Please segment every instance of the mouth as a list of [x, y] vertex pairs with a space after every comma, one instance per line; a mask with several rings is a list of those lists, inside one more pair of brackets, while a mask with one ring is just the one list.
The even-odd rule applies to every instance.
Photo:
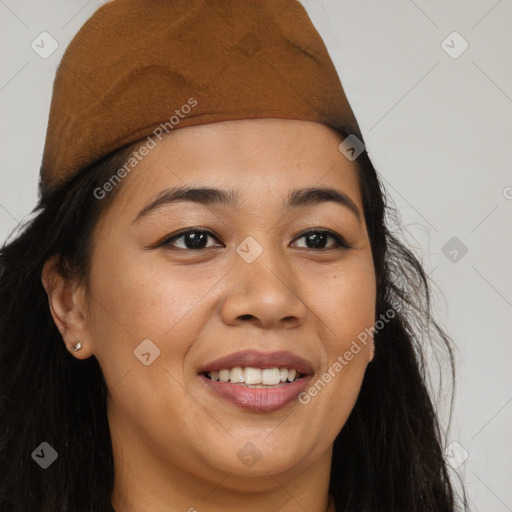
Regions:
[[271, 412], [282, 408], [294, 401], [313, 376], [313, 371], [309, 362], [289, 352], [276, 352], [268, 354], [252, 350], [236, 353], [209, 363], [199, 370], [198, 375], [212, 396], [225, 400], [241, 408], [259, 412]]

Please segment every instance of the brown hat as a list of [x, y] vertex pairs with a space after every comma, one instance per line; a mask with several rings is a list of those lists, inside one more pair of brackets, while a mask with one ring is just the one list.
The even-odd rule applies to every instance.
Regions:
[[68, 46], [56, 73], [41, 170], [40, 196], [46, 197], [86, 167], [122, 146], [183, 127], [219, 121], [253, 118], [278, 118], [316, 121], [330, 126], [347, 135], [352, 133], [362, 140], [360, 131], [326, 47], [301, 4], [296, 0], [115, 0], [100, 7], [81, 29]]

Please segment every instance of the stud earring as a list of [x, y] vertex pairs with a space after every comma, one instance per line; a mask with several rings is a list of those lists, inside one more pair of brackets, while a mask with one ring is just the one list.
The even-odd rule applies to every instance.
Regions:
[[82, 345], [82, 344], [83, 343], [80, 342], [76, 343], [72, 348], [71, 346], [71, 350], [73, 350], [75, 352], [81, 349]]

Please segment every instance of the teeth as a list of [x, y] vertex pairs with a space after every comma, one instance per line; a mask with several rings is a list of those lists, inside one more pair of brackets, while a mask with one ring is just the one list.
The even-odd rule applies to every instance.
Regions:
[[279, 383], [280, 383], [280, 372], [278, 368], [273, 368], [271, 369], [266, 369], [262, 370], [261, 375], [261, 383], [267, 385], [275, 385]]
[[286, 382], [291, 382], [300, 378], [300, 374], [295, 369], [277, 368], [262, 369], [251, 367], [235, 367], [231, 369], [224, 369], [217, 371], [207, 372], [211, 380], [223, 382], [244, 383], [251, 386], [256, 386], [260, 385], [267, 386], [272, 386]]
[[247, 384], [261, 384], [262, 373], [261, 369], [249, 367], [244, 368], [244, 382]]
[[224, 369], [219, 371], [219, 380], [222, 382], [228, 382], [230, 379], [230, 374], [231, 374], [230, 370], [226, 369]]
[[240, 383], [244, 382], [244, 372], [243, 368], [239, 367], [236, 367], [231, 369], [230, 374], [230, 381], [233, 383]]

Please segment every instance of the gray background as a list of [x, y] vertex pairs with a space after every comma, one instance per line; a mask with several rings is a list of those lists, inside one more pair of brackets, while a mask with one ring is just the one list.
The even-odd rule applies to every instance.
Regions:
[[[458, 380], [453, 421], [448, 440], [447, 458], [462, 476], [468, 488], [473, 511], [488, 512], [512, 511], [512, 450], [510, 441], [512, 430], [512, 347], [510, 334], [512, 325], [512, 177], [509, 154], [512, 143], [512, 2], [508, 0], [449, 1], [445, 0], [302, 0], [329, 49], [361, 127], [369, 153], [406, 227], [405, 237], [437, 285], [436, 304], [437, 317], [457, 343]], [[81, 26], [104, 1], [100, 0], [0, 0], [0, 122], [0, 240], [4, 239], [33, 208], [37, 199], [37, 184], [54, 75], [64, 49]], [[53, 54], [44, 60], [30, 46], [46, 30], [60, 45]], [[469, 47], [459, 56], [465, 40]]]

